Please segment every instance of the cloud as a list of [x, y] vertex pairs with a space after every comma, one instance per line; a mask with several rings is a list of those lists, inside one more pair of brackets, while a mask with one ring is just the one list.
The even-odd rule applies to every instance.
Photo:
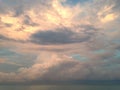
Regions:
[[0, 59], [0, 63], [4, 63], [6, 61], [4, 59]]
[[[25, 83], [31, 82], [35, 82], [37, 81], [42, 83], [42, 81], [61, 81], [78, 80], [107, 80], [118, 79], [120, 78], [119, 75], [118, 71], [116, 71], [116, 69], [118, 70], [119, 68], [116, 61], [116, 64], [114, 60], [107, 59], [109, 60], [107, 61], [105, 61], [101, 59], [101, 55], [99, 58], [93, 60], [89, 58], [89, 60], [85, 61], [86, 62], [76, 60], [68, 56], [61, 53], [48, 52], [44, 51], [46, 52], [41, 52], [37, 58], [32, 66], [27, 68], [26, 67], [22, 68], [19, 69], [17, 73], [2, 73], [1, 71], [0, 78], [2, 84], [4, 82], [2, 81], [16, 83], [27, 82]], [[117, 66], [115, 66], [111, 63], [113, 63]], [[10, 78], [5, 78], [7, 76]], [[113, 72], [114, 70], [114, 74], [112, 74]], [[104, 53], [103, 56], [104, 58]]]
[[[1, 27], [2, 31], [0, 31], [0, 35], [1, 35], [7, 38], [20, 41], [18, 40], [26, 41], [30, 39], [29, 37], [33, 34], [40, 31], [47, 30], [53, 30], [57, 28], [62, 28], [66, 27], [71, 28], [78, 24], [78, 22], [74, 21], [74, 18], [80, 14], [82, 10], [81, 10], [79, 6], [72, 7], [68, 6], [63, 6], [61, 3], [61, 1], [55, 0], [50, 2], [48, 1], [45, 2], [41, 0], [42, 1], [37, 1], [33, 2], [32, 6], [31, 5], [31, 4], [32, 2], [28, 1], [20, 1], [23, 3], [21, 3], [18, 1], [17, 0], [10, 2], [6, 0], [1, 2], [3, 3], [9, 7], [11, 7], [10, 10], [8, 9], [9, 12], [5, 14], [4, 13], [0, 15], [1, 18], [0, 19]], [[77, 10], [78, 11], [74, 14], [71, 12], [75, 11]], [[17, 6], [19, 9], [18, 11], [16, 8]], [[20, 14], [18, 15], [16, 15], [16, 12]], [[27, 7], [28, 6], [26, 5], [30, 5], [30, 6]], [[21, 9], [23, 10], [25, 11], [21, 11]], [[19, 4], [18, 5], [18, 6], [15, 5]], [[34, 5], [35, 3], [35, 7]], [[25, 9], [27, 8], [27, 10]], [[38, 19], [39, 18], [41, 19]]]
[[[118, 72], [120, 68], [119, 63], [120, 56], [119, 55], [120, 42], [119, 38], [120, 26], [119, 27], [120, 20], [119, 15], [120, 17], [119, 8], [119, 0], [99, 0], [101, 1], [96, 0], [88, 1], [83, 3], [81, 2], [73, 5], [69, 4], [63, 0], [36, 0], [32, 1], [28, 0], [11, 0], [13, 1], [7, 0], [0, 0], [0, 29], [1, 27], [0, 34], [0, 48], [9, 49], [15, 52], [19, 55], [23, 55], [16, 58], [15, 56], [17, 54], [11, 54], [9, 57], [8, 53], [13, 53], [6, 50], [5, 53], [3, 49], [4, 56], [1, 54], [0, 64], [6, 63], [12, 65], [20, 66], [19, 70], [11, 73], [0, 72], [0, 83], [23, 82], [21, 83], [28, 82], [32, 82], [36, 81], [40, 82], [48, 80], [54, 81], [63, 80], [109, 80], [120, 79], [120, 73]], [[11, 61], [11, 62], [1, 59], [4, 58], [11, 59], [11, 56], [13, 60], [26, 62], [26, 55], [30, 62], [31, 58], [32, 60], [32, 64], [24, 66], [20, 64], [15, 63]], [[73, 55], [78, 55], [78, 59], [74, 58]], [[88, 60], [82, 60], [84, 56]], [[32, 58], [37, 57], [37, 59]]]
[[16, 66], [22, 67], [23, 65], [15, 63], [16, 62], [11, 62], [7, 60], [0, 58], [0, 64], [6, 64]]
[[[36, 33], [32, 35], [31, 40], [32, 38], [32, 42], [40, 44], [66, 44], [75, 43], [86, 42], [92, 38], [90, 37], [94, 37], [95, 32], [93, 28], [85, 26], [82, 27], [85, 27], [89, 30], [80, 31], [81, 32], [76, 32], [73, 30], [68, 29], [70, 28], [61, 28], [55, 29], [55, 31], [50, 30], [46, 31], [41, 31]], [[91, 29], [93, 30], [90, 31], [90, 29]]]

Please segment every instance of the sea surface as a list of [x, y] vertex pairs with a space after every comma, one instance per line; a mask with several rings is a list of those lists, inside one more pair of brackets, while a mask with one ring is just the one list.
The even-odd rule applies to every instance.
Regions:
[[29, 86], [25, 85], [26, 86], [22, 85], [23, 86], [15, 85], [17, 86], [13, 85], [1, 85], [0, 88], [0, 90], [120, 90], [120, 85], [31, 85], [33, 86], [27, 85]]

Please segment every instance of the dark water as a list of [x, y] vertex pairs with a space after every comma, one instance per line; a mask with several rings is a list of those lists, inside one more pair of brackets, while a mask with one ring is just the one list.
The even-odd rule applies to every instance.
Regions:
[[5, 86], [0, 86], [0, 90], [120, 90], [120, 85], [40, 85], [26, 86], [7, 86], [3, 85]]

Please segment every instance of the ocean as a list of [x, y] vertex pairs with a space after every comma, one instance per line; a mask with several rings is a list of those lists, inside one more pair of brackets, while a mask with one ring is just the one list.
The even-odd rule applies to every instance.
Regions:
[[29, 86], [31, 85], [19, 85], [21, 86], [17, 85], [16, 86], [14, 85], [1, 85], [0, 88], [0, 90], [120, 90], [120, 85], [35, 85]]

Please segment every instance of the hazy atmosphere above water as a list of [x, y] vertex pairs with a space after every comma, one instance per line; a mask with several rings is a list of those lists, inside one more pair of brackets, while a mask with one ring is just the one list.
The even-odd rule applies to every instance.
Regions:
[[50, 83], [56, 83], [77, 82], [81, 81], [98, 80], [120, 80], [120, 20], [120, 0], [0, 0], [0, 84], [14, 84], [18, 83], [22, 84], [27, 83], [33, 84]]

